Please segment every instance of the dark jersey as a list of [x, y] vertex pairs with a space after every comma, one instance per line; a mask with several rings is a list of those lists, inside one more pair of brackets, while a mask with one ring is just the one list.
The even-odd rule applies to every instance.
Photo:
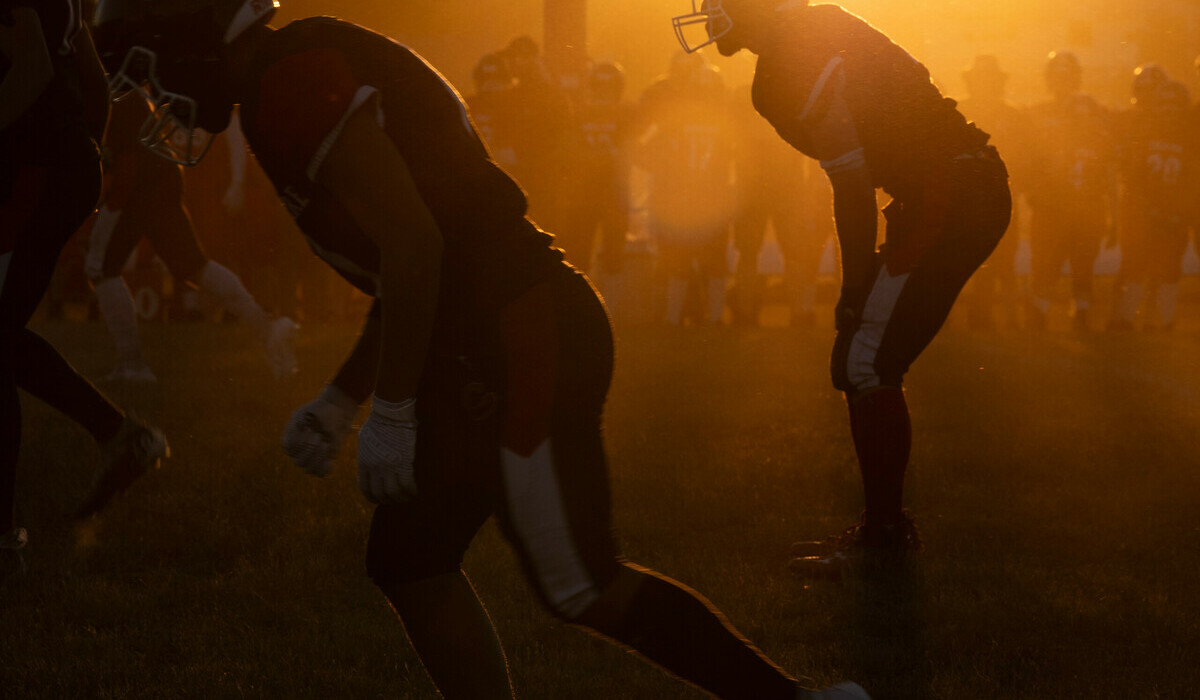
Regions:
[[1120, 120], [1120, 171], [1128, 206], [1132, 209], [1131, 214], [1180, 219], [1189, 213], [1194, 204], [1196, 180], [1196, 154], [1195, 137], [1184, 113], [1168, 114], [1135, 109]]
[[[0, 134], [0, 154], [7, 158], [27, 159], [34, 158], [67, 129], [85, 129], [83, 96], [80, 78], [75, 62], [73, 41], [82, 28], [81, 0], [0, 0], [0, 24], [12, 26], [12, 11], [18, 7], [31, 7], [37, 12], [54, 71], [52, 80], [32, 106]], [[0, 81], [7, 75], [10, 66], [6, 57], [0, 54]]]
[[1103, 212], [1102, 203], [1111, 189], [1112, 174], [1116, 163], [1116, 149], [1108, 113], [1095, 99], [1087, 95], [1079, 94], [1063, 100], [1036, 105], [1030, 109], [1030, 119], [1034, 142], [1040, 146], [1033, 151], [1030, 166], [1030, 186], [1027, 196], [1034, 209]]
[[921, 190], [925, 173], [954, 156], [977, 149], [987, 143], [988, 135], [966, 121], [953, 100], [944, 97], [933, 84], [926, 68], [864, 20], [835, 5], [815, 5], [797, 14], [787, 44], [760, 53], [752, 90], [754, 107], [772, 124], [783, 139], [802, 152], [818, 158], [808, 133], [809, 125], [822, 116], [830, 86], [840, 70], [845, 75], [845, 99], [854, 121], [874, 185], [900, 199]]
[[241, 106], [241, 122], [248, 143], [314, 251], [357, 287], [371, 295], [378, 294], [379, 250], [334, 196], [316, 182], [317, 172], [350, 115], [365, 104], [379, 104], [377, 118], [408, 165], [419, 192], [438, 225], [443, 239], [442, 299], [487, 308], [497, 308], [540, 280], [562, 255], [549, 247], [552, 238], [525, 218], [526, 198], [518, 185], [496, 164], [474, 128], [462, 99], [441, 75], [410, 49], [362, 27], [330, 18], [311, 18], [291, 24], [273, 33], [256, 64], [258, 92]]

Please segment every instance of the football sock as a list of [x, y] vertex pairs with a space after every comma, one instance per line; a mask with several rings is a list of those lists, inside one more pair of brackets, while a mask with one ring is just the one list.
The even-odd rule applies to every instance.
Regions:
[[200, 273], [200, 288], [217, 299], [223, 309], [229, 312], [248, 325], [260, 336], [266, 333], [267, 315], [261, 307], [246, 290], [241, 281], [232, 271], [213, 261], [208, 261]]
[[122, 277], [116, 276], [97, 281], [93, 286], [100, 310], [115, 344], [119, 361], [124, 363], [139, 362], [143, 360], [138, 332], [137, 319], [132, 296]]
[[720, 698], [753, 700], [792, 699], [796, 693], [796, 682], [770, 661], [728, 623], [722, 614], [698, 593], [655, 572], [637, 568], [641, 581], [619, 620], [587, 620], [590, 628], [638, 652], [671, 673]]
[[865, 518], [867, 526], [892, 524], [901, 519], [903, 484], [911, 447], [911, 423], [903, 391], [900, 387], [877, 387], [851, 398], [849, 404], [851, 432], [863, 479], [865, 499]]
[[98, 444], [104, 444], [117, 434], [124, 419], [124, 413], [118, 408], [88, 380], [77, 372], [50, 343], [29, 329], [23, 329], [17, 334], [15, 366], [18, 386], [69, 417], [89, 432]]

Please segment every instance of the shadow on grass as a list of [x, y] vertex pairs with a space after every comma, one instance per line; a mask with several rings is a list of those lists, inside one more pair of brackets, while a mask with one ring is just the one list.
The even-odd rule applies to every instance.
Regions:
[[927, 594], [920, 561], [910, 557], [901, 561], [871, 562], [863, 566], [862, 570], [844, 580], [847, 595], [840, 597], [840, 608], [835, 611], [835, 619], [846, 628], [854, 640], [847, 662], [848, 677], [860, 679], [874, 700], [922, 700], [932, 697], [933, 672], [930, 666], [926, 617]]

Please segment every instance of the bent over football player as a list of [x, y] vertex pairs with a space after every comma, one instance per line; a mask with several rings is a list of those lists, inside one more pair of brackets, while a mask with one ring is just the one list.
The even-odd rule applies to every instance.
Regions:
[[[1010, 220], [1011, 198], [1005, 166], [985, 133], [963, 119], [952, 100], [942, 97], [923, 65], [865, 21], [836, 5], [809, 5], [802, 0], [693, 0], [692, 13], [674, 18], [677, 36], [687, 52], [712, 43], [727, 57], [745, 48], [759, 56], [752, 89], [753, 105], [789, 144], [820, 162], [832, 185], [836, 232], [841, 250], [842, 286], [835, 309], [837, 333], [831, 363], [833, 381], [848, 401], [851, 431], [863, 479], [866, 509], [860, 523], [827, 540], [795, 544], [791, 566], [799, 573], [817, 575], [835, 572], [869, 552], [904, 552], [921, 546], [914, 525], [902, 507], [902, 490], [911, 444], [911, 424], [901, 381], [909, 367], [940, 329], [962, 287], [997, 245]], [[887, 221], [886, 242], [876, 251], [877, 187], [893, 198], [883, 211]]]
[[358, 485], [375, 508], [368, 545], [367, 571], [392, 604], [437, 688], [449, 698], [511, 698], [505, 658], [486, 612], [461, 568], [464, 553], [482, 523], [495, 512], [542, 601], [556, 614], [637, 650], [670, 671], [715, 695], [728, 698], [867, 697], [852, 683], [824, 691], [803, 690], [728, 625], [722, 616], [689, 588], [621, 559], [612, 535], [601, 414], [612, 371], [612, 336], [604, 307], [586, 278], [564, 263], [548, 236], [526, 218], [522, 190], [492, 161], [456, 91], [414, 52], [390, 39], [333, 18], [311, 18], [275, 30], [266, 23], [275, 10], [269, 0], [203, 0], [145, 3], [103, 0], [97, 14], [97, 36], [131, 47], [122, 79], [151, 91], [160, 141], [152, 146], [182, 161], [195, 161], [203, 148], [185, 138], [199, 128], [219, 133], [237, 102], [247, 142], [317, 253], [376, 301], [358, 345], [321, 396], [295, 413], [282, 439], [288, 455], [309, 472], [325, 474], [359, 404], [373, 393], [371, 411], [358, 434]]
[[99, 195], [101, 172], [98, 144], [108, 119], [108, 92], [104, 74], [86, 27], [82, 26], [80, 0], [0, 0], [0, 581], [23, 574], [27, 531], [16, 526], [15, 483], [22, 429], [20, 387], [81, 423], [103, 448], [103, 460], [96, 488], [79, 515], [90, 515], [168, 453], [163, 433], [127, 416], [76, 371], [43, 337], [26, 327], [46, 289], [63, 246], [91, 212]]

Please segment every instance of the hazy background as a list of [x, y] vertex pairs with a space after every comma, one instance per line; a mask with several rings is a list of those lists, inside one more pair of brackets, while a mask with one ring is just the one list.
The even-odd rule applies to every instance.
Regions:
[[[1069, 3], [1020, 0], [977, 2], [966, 0], [846, 0], [840, 4], [870, 20], [927, 65], [944, 92], [955, 97], [964, 91], [961, 74], [977, 53], [995, 53], [1010, 76], [1009, 88], [1012, 101], [1025, 105], [1045, 98], [1040, 72], [1048, 51], [1065, 48], [1076, 52], [1085, 66], [1085, 88], [1112, 108], [1127, 101], [1131, 70], [1145, 60], [1162, 63], [1172, 77], [1183, 80], [1196, 92], [1200, 86], [1191, 63], [1200, 51], [1200, 0], [1087, 0]], [[543, 11], [545, 0], [283, 0], [278, 23], [303, 16], [329, 14], [355, 21], [394, 37], [418, 50], [465, 93], [471, 92], [470, 71], [481, 54], [503, 47], [513, 36], [529, 34], [542, 43]], [[672, 53], [679, 50], [671, 30], [670, 17], [690, 10], [689, 0], [610, 0], [588, 3], [588, 54], [596, 60], [617, 60], [628, 70], [628, 96], [633, 98], [664, 69]], [[753, 59], [747, 55], [726, 59], [713, 54], [712, 58], [733, 85], [748, 82]]]

